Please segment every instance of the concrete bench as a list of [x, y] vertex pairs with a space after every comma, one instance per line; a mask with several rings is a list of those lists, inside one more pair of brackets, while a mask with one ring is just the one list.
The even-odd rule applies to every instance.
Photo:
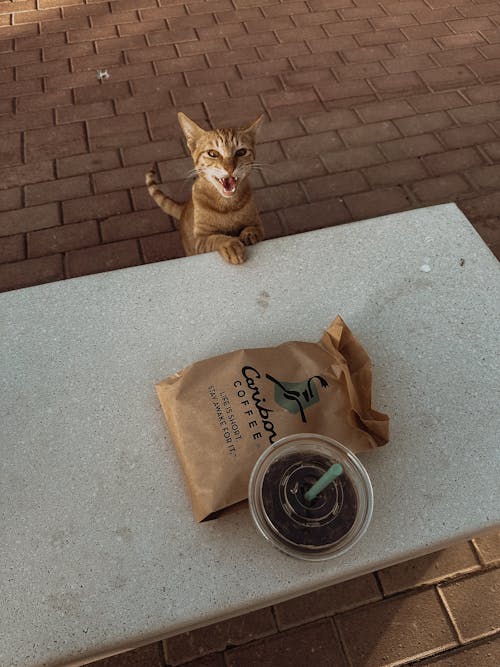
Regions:
[[[79, 664], [256, 609], [417, 556], [473, 536], [500, 523], [498, 452], [499, 415], [498, 366], [499, 279], [497, 262], [455, 205], [443, 205], [269, 241], [251, 249], [248, 262], [239, 268], [224, 264], [218, 255], [211, 254], [101, 274], [7, 293], [0, 296], [1, 354], [0, 562], [2, 601], [0, 608], [0, 664], [6, 667]], [[209, 523], [194, 523], [182, 476], [154, 389], [154, 383], [191, 362], [241, 347], [266, 346], [294, 339], [315, 341], [337, 313], [341, 314], [370, 354], [374, 365], [374, 406], [392, 416], [390, 445], [361, 456], [374, 484], [375, 510], [369, 531], [346, 556], [319, 564], [297, 561], [273, 549], [257, 534], [245, 507]]]

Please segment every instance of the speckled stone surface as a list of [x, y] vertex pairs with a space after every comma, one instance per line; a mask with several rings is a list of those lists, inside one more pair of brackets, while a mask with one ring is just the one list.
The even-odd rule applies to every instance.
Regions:
[[[0, 296], [0, 422], [0, 582], [0, 666], [75, 665], [267, 605], [434, 550], [479, 533], [500, 522], [498, 495], [498, 372], [499, 272], [496, 260], [455, 205], [443, 205], [269, 241], [250, 249], [248, 262], [239, 268], [227, 265], [215, 254], [170, 261], [5, 293]], [[272, 548], [256, 533], [246, 507], [203, 525], [194, 523], [179, 466], [154, 389], [154, 383], [193, 361], [242, 347], [275, 345], [286, 340], [316, 340], [339, 312], [371, 355], [374, 366], [374, 406], [391, 414], [391, 442], [384, 448], [361, 456], [373, 482], [376, 508], [368, 532], [350, 553], [327, 563], [295, 561]]]

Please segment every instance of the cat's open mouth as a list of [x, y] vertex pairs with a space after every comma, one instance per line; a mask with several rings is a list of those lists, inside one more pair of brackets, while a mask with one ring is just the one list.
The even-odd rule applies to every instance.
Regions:
[[216, 178], [222, 186], [224, 196], [230, 196], [234, 194], [236, 190], [237, 186], [237, 177], [232, 176], [228, 176], [223, 178]]

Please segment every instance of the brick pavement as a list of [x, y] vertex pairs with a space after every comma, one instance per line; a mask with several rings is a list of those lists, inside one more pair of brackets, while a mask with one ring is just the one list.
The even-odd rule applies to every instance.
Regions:
[[[175, 113], [181, 109], [203, 124], [236, 124], [263, 112], [267, 116], [257, 156], [263, 167], [253, 180], [268, 238], [443, 202], [456, 201], [494, 252], [500, 255], [500, 0], [68, 0], [0, 0], [0, 291], [181, 256], [182, 249], [174, 221], [156, 211], [144, 188], [144, 171], [155, 161], [167, 192], [182, 199], [189, 194], [189, 162]], [[97, 70], [107, 70], [110, 78], [98, 80]]]
[[415, 559], [267, 608], [107, 659], [91, 663], [91, 667], [273, 667], [303, 667], [312, 663], [323, 667], [394, 667], [398, 665], [417, 667], [497, 667], [500, 662], [500, 533], [495, 531], [470, 541]]
[[[146, 168], [155, 161], [167, 193], [182, 198], [188, 194], [190, 162], [175, 118], [179, 109], [205, 125], [237, 124], [263, 112], [266, 116], [257, 156], [263, 168], [253, 179], [268, 238], [443, 202], [456, 201], [494, 253], [500, 255], [500, 0], [0, 0], [0, 291], [182, 256], [182, 249], [174, 221], [160, 213], [146, 193], [143, 181]], [[404, 664], [496, 667], [500, 662], [497, 628], [498, 597], [493, 597], [500, 548], [497, 537], [491, 535], [257, 613], [95, 664], [104, 667], [152, 667], [188, 663], [195, 667], [267, 665], [315, 663], [356, 667]], [[107, 70], [110, 78], [98, 80], [97, 70]]]

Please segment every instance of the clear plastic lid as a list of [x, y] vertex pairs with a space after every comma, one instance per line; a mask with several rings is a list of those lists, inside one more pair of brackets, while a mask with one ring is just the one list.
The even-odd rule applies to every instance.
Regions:
[[[352, 452], [335, 440], [317, 434], [297, 434], [283, 438], [264, 451], [255, 464], [249, 481], [249, 501], [252, 517], [260, 533], [276, 547], [292, 556], [307, 560], [325, 560], [344, 553], [360, 539], [368, 527], [373, 512], [373, 492], [371, 483], [365, 468]], [[335, 479], [311, 502], [305, 501], [304, 494], [333, 464], [341, 464], [343, 473]]]

